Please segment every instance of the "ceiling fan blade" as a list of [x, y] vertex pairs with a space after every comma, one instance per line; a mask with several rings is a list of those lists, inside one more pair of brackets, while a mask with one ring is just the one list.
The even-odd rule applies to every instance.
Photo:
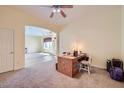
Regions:
[[60, 11], [61, 14], [65, 19], [66, 15], [61, 9]]
[[73, 8], [73, 5], [60, 5], [60, 8]]
[[50, 18], [52, 18], [54, 14], [54, 12], [53, 12], [50, 14]]

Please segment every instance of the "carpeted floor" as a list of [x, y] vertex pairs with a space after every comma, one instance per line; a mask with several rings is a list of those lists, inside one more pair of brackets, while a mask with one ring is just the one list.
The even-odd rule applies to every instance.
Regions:
[[89, 88], [105, 88], [116, 87], [120, 88], [120, 87], [124, 88], [124, 82], [120, 82], [113, 80], [110, 78], [108, 73], [104, 70], [96, 68], [92, 68], [92, 72], [91, 75], [89, 75], [85, 72], [82, 72], [75, 77], [76, 78], [71, 78], [56, 71], [55, 68], [55, 59], [54, 57], [49, 55], [50, 56], [44, 56], [43, 60], [38, 62], [37, 62], [33, 60], [31, 63], [32, 64], [25, 67], [27, 68], [16, 71], [0, 74], [0, 87], [5, 88], [40, 88], [47, 88], [51, 87], [58, 88], [62, 87], [63, 88], [73, 88], [71, 87], [78, 88], [84, 88], [82, 87]]

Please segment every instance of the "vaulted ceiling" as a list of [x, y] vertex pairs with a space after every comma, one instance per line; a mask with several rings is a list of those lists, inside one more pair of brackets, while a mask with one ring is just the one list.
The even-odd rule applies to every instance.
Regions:
[[52, 11], [52, 8], [48, 7], [47, 7], [44, 5], [24, 5], [20, 6], [14, 6], [17, 8], [27, 12], [35, 16], [40, 17], [46, 19], [46, 21], [56, 23], [54, 24], [62, 25], [67, 24], [75, 20], [76, 20], [82, 16], [84, 16], [86, 11], [87, 11], [87, 7], [89, 6], [74, 6], [73, 8], [69, 8], [68, 10], [68, 8], [64, 8], [63, 10], [67, 16], [66, 18], [63, 18], [59, 13], [54, 15], [54, 17], [52, 18], [49, 17]]
[[17, 5], [19, 6], [14, 6], [15, 8], [20, 9], [28, 13], [37, 17], [45, 19], [46, 21], [62, 26], [60, 25], [64, 25], [67, 24], [71, 22], [75, 22], [77, 20], [81, 18], [84, 18], [85, 19], [87, 15], [92, 15], [92, 14], [94, 10], [96, 11], [101, 8], [101, 9], [106, 7], [115, 8], [119, 6], [97, 6], [89, 5], [91, 6], [85, 5], [74, 5], [73, 8], [69, 8], [68, 10], [68, 8], [64, 8], [63, 10], [67, 16], [68, 17], [64, 18], [59, 14], [56, 14], [52, 17], [54, 18], [51, 18], [49, 17], [52, 11], [52, 8], [48, 7], [45, 7], [48, 5], [44, 6], [46, 5], [20, 5], [22, 6]]

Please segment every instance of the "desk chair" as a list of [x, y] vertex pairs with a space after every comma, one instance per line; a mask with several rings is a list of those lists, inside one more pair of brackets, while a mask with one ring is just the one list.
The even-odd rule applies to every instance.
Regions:
[[92, 58], [91, 60], [90, 56], [88, 60], [83, 60], [80, 62], [79, 71], [79, 73], [82, 69], [83, 70], [87, 71], [90, 76], [91, 66]]

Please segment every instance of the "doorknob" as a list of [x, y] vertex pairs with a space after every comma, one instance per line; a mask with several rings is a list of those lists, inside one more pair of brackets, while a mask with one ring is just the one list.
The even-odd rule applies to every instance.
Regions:
[[10, 52], [10, 54], [14, 54], [14, 52]]

